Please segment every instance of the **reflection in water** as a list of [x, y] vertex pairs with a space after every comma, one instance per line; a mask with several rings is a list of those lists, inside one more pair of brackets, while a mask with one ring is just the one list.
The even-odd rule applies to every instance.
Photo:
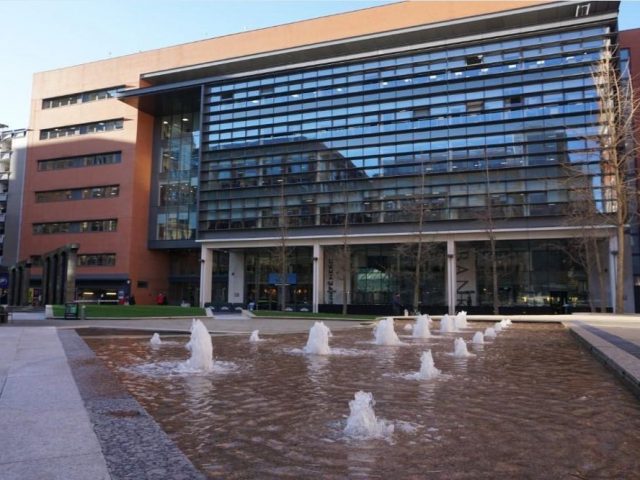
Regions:
[[[637, 478], [640, 464], [640, 406], [635, 398], [558, 325], [516, 325], [500, 333], [493, 341], [473, 350], [475, 357], [457, 358], [451, 355], [452, 335], [434, 335], [429, 341], [405, 339], [405, 345], [393, 347], [374, 345], [368, 329], [334, 332], [331, 351], [355, 353], [323, 357], [289, 353], [305, 342], [305, 334], [274, 336], [258, 349], [241, 336], [215, 337], [216, 362], [231, 362], [237, 369], [194, 376], [146, 375], [137, 365], [184, 362], [186, 339], [174, 338], [152, 350], [147, 338], [92, 338], [87, 341], [188, 457], [210, 478], [314, 478], [331, 479], [358, 478], [503, 479], [526, 478]], [[348, 403], [359, 390], [373, 393], [376, 415], [394, 424], [393, 439], [356, 440], [343, 435], [349, 413]], [[427, 344], [442, 375], [431, 380], [406, 379], [406, 373], [416, 372], [416, 363]], [[456, 334], [470, 342], [474, 330]], [[485, 326], [471, 323], [476, 331]]]

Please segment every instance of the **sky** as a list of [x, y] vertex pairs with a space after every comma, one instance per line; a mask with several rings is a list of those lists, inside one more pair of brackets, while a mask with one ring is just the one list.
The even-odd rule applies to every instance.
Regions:
[[[34, 73], [213, 37], [385, 4], [394, 0], [0, 0], [2, 23], [0, 30], [0, 123], [16, 129], [28, 128], [32, 77]], [[640, 0], [622, 0], [619, 29], [640, 28]]]

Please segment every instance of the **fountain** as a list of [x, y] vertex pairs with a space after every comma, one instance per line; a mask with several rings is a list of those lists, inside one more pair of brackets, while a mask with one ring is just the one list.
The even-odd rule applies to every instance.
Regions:
[[253, 343], [256, 342], [260, 342], [261, 340], [259, 336], [259, 330], [253, 330], [251, 334], [249, 340], [249, 341]]
[[501, 327], [504, 329], [509, 327], [512, 325], [512, 321], [509, 319], [502, 319], [500, 322]]
[[501, 322], [496, 322], [493, 327], [496, 332], [496, 333], [500, 333], [503, 329], [503, 324], [502, 326]]
[[427, 338], [431, 337], [431, 333], [429, 327], [429, 320], [427, 315], [419, 315], [417, 318], [416, 323], [413, 329], [413, 338]]
[[159, 334], [158, 333], [154, 333], [151, 338], [150, 340], [150, 344], [153, 346], [158, 346], [162, 344], [162, 341]]
[[455, 339], [454, 344], [454, 351], [453, 356], [458, 357], [467, 357], [475, 355], [470, 353], [469, 353], [467, 349], [466, 342], [461, 338], [459, 337]]
[[[445, 341], [414, 342], [403, 347], [382, 347], [373, 344], [371, 328], [332, 329], [331, 356], [301, 354], [313, 320], [300, 333], [268, 335], [269, 348], [247, 342], [249, 335], [215, 335], [213, 372], [199, 372], [175, 368], [185, 362], [184, 342], [172, 342], [163, 336], [163, 346], [150, 354], [149, 335], [141, 340], [125, 332], [120, 336], [92, 336], [89, 331], [84, 341], [95, 350], [99, 360], [116, 373], [140, 403], [207, 478], [302, 478], [313, 480], [328, 478], [422, 478], [431, 470], [442, 470], [434, 476], [448, 478], [479, 475], [507, 462], [508, 478], [537, 478], [543, 470], [548, 478], [563, 478], [579, 464], [584, 478], [636, 478], [640, 438], [610, 425], [623, 425], [640, 432], [640, 416], [635, 398], [605, 368], [594, 368], [594, 359], [580, 350], [563, 326], [543, 323], [519, 324], [504, 337], [474, 351], [469, 344], [475, 332], [493, 326], [493, 321], [462, 334], [435, 336]], [[357, 391], [371, 392], [376, 402], [372, 408], [377, 418], [363, 423], [374, 427], [357, 429], [358, 404], [349, 423], [349, 402]], [[427, 369], [423, 353], [429, 349], [441, 374], [432, 380], [421, 379], [420, 370]], [[475, 357], [459, 358], [453, 356], [453, 339], [462, 336]], [[379, 419], [394, 427], [392, 435], [362, 439], [356, 436], [381, 434]], [[358, 355], [340, 356], [339, 347], [357, 344]], [[621, 461], [612, 463], [610, 457], [597, 452], [614, 448]], [[490, 442], [493, 447], [478, 453], [478, 441]], [[558, 436], [572, 440], [566, 448], [558, 447]], [[505, 418], [525, 418], [515, 429]], [[539, 439], [520, 448], [522, 437]], [[442, 451], [454, 451], [442, 462]], [[344, 432], [348, 422], [354, 437]], [[578, 448], [585, 457], [574, 458]]]
[[186, 365], [190, 370], [209, 371], [213, 370], [213, 349], [211, 337], [205, 325], [199, 320], [195, 319], [192, 321], [190, 342], [185, 346], [191, 351], [191, 355], [190, 359], [186, 361]]
[[468, 328], [467, 317], [467, 312], [465, 311], [461, 311], [456, 314], [456, 315], [454, 319], [454, 324], [456, 329], [461, 329]]
[[444, 314], [441, 320], [440, 329], [440, 333], [448, 333], [455, 332], [458, 330], [457, 329], [453, 320], [448, 314]]
[[385, 437], [392, 434], [394, 430], [394, 425], [377, 419], [373, 408], [375, 402], [371, 393], [362, 391], [355, 392], [354, 400], [349, 401], [350, 414], [347, 420], [346, 426], [344, 429], [344, 433], [349, 436], [361, 439]]
[[374, 329], [375, 344], [380, 345], [401, 345], [402, 343], [395, 332], [394, 327], [394, 321], [392, 317], [387, 317], [386, 319], [380, 320]]
[[485, 329], [484, 333], [484, 337], [489, 338], [496, 338], [497, 336], [497, 334], [494, 328], [493, 327], [489, 327]]
[[435, 367], [435, 366], [431, 350], [427, 350], [422, 353], [421, 358], [421, 366], [419, 372], [415, 374], [415, 378], [422, 380], [427, 380], [435, 378], [440, 375], [441, 371]]
[[317, 322], [310, 328], [307, 344], [303, 349], [304, 353], [319, 355], [327, 355], [331, 354], [331, 350], [329, 346], [329, 339], [332, 335], [330, 329], [325, 326], [323, 322]]
[[480, 345], [484, 344], [484, 336], [482, 332], [478, 331], [477, 331], [474, 335], [472, 339], [472, 344], [476, 345]]

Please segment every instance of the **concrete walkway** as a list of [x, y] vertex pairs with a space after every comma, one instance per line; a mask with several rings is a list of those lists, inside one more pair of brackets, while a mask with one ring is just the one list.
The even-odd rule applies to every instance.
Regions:
[[28, 328], [8, 326], [0, 329], [0, 476], [3, 480], [48, 479], [72, 480], [101, 479], [111, 478], [99, 443], [71, 372], [64, 350], [54, 327]]
[[[189, 332], [191, 319], [153, 319], [64, 321], [22, 316], [8, 325], [0, 325], [0, 480], [42, 479], [79, 480], [123, 479], [202, 479], [201, 475], [172, 443], [150, 416], [124, 390], [73, 330], [77, 328], [114, 329], [150, 335], [154, 332]], [[582, 315], [510, 317], [513, 321], [561, 322], [597, 357], [608, 366], [640, 397], [640, 316]], [[315, 319], [249, 319], [237, 316], [203, 320], [212, 333], [248, 335], [252, 330], [260, 330], [261, 335], [307, 332]], [[325, 324], [332, 330], [357, 327], [371, 328], [371, 322], [349, 322], [326, 319]], [[504, 317], [468, 317], [474, 321], [496, 321]]]

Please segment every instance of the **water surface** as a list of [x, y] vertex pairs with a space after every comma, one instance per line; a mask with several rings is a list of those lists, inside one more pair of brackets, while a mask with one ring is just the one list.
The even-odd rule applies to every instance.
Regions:
[[[264, 341], [251, 343], [248, 336], [213, 337], [214, 358], [221, 368], [205, 374], [180, 373], [175, 367], [188, 359], [187, 337], [164, 338], [161, 347], [151, 347], [149, 338], [101, 337], [85, 339], [198, 468], [213, 479], [277, 478], [360, 479], [374, 478], [441, 479], [640, 479], [640, 403], [559, 325], [515, 324], [481, 347], [469, 345], [474, 333], [487, 327], [477, 322], [460, 334], [436, 334], [430, 339], [411, 339], [397, 322], [395, 327], [403, 346], [375, 346], [370, 328], [334, 332], [329, 344], [335, 353], [329, 356], [304, 355], [307, 334], [263, 336]], [[349, 414], [348, 403], [359, 389], [374, 394], [376, 416], [395, 425], [393, 435], [372, 441], [351, 439], [342, 434]], [[435, 380], [419, 381], [409, 377], [420, 369], [420, 355], [429, 348], [443, 376]], [[452, 354], [455, 337], [463, 336], [473, 357], [456, 359]]]

